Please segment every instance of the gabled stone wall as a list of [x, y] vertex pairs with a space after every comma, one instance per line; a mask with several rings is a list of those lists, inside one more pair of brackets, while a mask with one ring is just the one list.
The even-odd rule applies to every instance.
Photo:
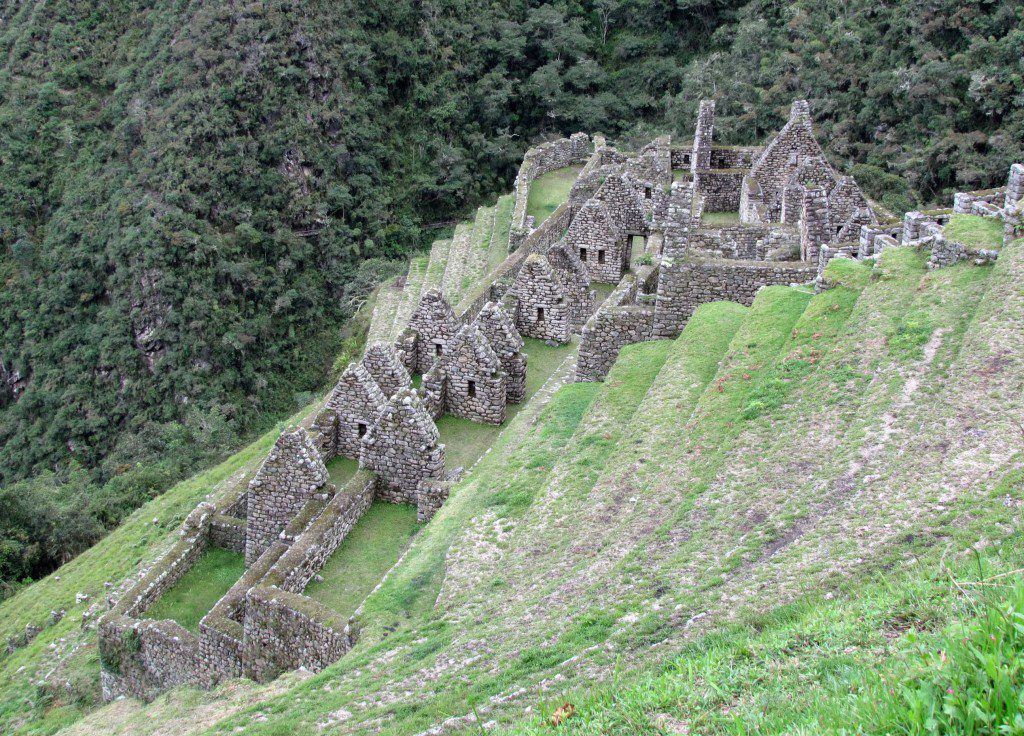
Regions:
[[452, 415], [479, 422], [498, 425], [504, 422], [506, 411], [506, 386], [505, 373], [499, 359], [476, 323], [463, 327], [449, 343], [449, 349], [441, 360], [445, 383], [445, 410]]
[[711, 99], [700, 100], [699, 105], [691, 158], [690, 163], [690, 170], [695, 174], [700, 171], [712, 168], [711, 157], [715, 110], [715, 102]]
[[526, 259], [510, 292], [517, 302], [516, 313], [516, 327], [521, 335], [564, 344], [570, 340], [572, 328], [572, 317], [564, 288], [556, 277], [547, 257], [535, 254]]
[[415, 358], [412, 369], [413, 373], [425, 373], [430, 369], [437, 357], [443, 354], [445, 345], [458, 331], [462, 324], [440, 290], [431, 288], [422, 297], [409, 322], [409, 328], [416, 333], [414, 350]]
[[329, 476], [321, 458], [305, 429], [301, 427], [281, 434], [257, 474], [249, 484], [249, 496], [246, 544], [246, 566], [251, 565], [270, 546], [280, 533], [308, 500], [327, 492]]
[[[649, 233], [650, 226], [645, 215], [645, 209], [642, 199], [653, 199], [655, 187], [631, 183], [625, 175], [612, 174], [608, 176], [596, 192], [593, 198], [604, 204], [607, 212], [613, 221], [623, 233], [645, 235]], [[577, 216], [577, 221], [584, 212], [581, 211]]]
[[572, 249], [586, 268], [591, 280], [608, 283], [617, 283], [625, 269], [628, 256], [628, 246], [626, 234], [614, 219], [607, 205], [600, 200], [594, 198], [587, 201], [576, 215], [568, 229], [565, 239], [568, 247]]
[[501, 363], [506, 375], [506, 401], [510, 403], [520, 403], [525, 399], [526, 387], [527, 357], [522, 351], [524, 343], [509, 314], [497, 302], [488, 302], [480, 311], [474, 323], [485, 336]]
[[443, 478], [445, 455], [444, 445], [440, 443], [440, 434], [434, 422], [424, 408], [418, 395], [412, 389], [401, 389], [391, 398], [382, 414], [363, 439], [363, 449], [360, 460], [361, 466], [376, 472], [381, 480], [378, 497], [393, 503], [419, 504], [419, 484], [426, 479]]
[[411, 382], [411, 378], [393, 346], [382, 342], [377, 342], [368, 347], [361, 362], [386, 398], [390, 398], [399, 389], [408, 387]]
[[354, 459], [359, 457], [361, 437], [383, 409], [387, 399], [363, 363], [352, 363], [346, 369], [328, 397], [324, 409], [319, 412], [313, 422], [312, 432], [323, 460], [329, 460], [339, 455]]
[[556, 279], [561, 284], [568, 306], [571, 324], [574, 330], [581, 328], [594, 311], [594, 293], [591, 289], [590, 275], [573, 249], [564, 240], [552, 246], [545, 255]]

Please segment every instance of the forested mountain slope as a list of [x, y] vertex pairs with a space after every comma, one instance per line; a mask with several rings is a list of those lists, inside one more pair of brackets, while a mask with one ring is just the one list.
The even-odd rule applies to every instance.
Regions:
[[354, 304], [371, 284], [405, 267], [388, 265], [427, 244], [427, 226], [466, 212], [487, 194], [506, 189], [522, 150], [542, 135], [596, 129], [612, 135], [689, 130], [698, 98], [719, 97], [718, 138], [739, 143], [776, 128], [794, 95], [811, 98], [833, 158], [891, 207], [900, 207], [996, 182], [1022, 153], [1020, 9], [1012, 2], [867, 3], [697, 2], [479, 3], [126, 0], [6, 0], [0, 11], [0, 326], [0, 479], [5, 543], [0, 571], [5, 582], [46, 572], [85, 547], [145, 499], [309, 399], [308, 391], [322, 384]]

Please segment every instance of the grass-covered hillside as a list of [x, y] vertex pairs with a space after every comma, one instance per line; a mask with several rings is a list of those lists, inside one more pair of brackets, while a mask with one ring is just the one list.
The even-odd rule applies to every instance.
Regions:
[[775, 286], [762, 290], [750, 308], [720, 302], [701, 306], [678, 338], [626, 347], [604, 383], [566, 384], [559, 368], [509, 424], [358, 609], [363, 632], [355, 649], [321, 674], [291, 673], [267, 686], [231, 681], [210, 692], [175, 690], [147, 705], [128, 700], [97, 706], [95, 634], [80, 627], [90, 601], [74, 604], [75, 591], [103, 596], [103, 580], [118, 582], [170, 542], [172, 528], [206, 490], [244, 478], [271, 438], [204, 476], [175, 488], [136, 513], [122, 528], [60, 571], [2, 605], [0, 635], [9, 635], [64, 605], [69, 615], [0, 663], [0, 728], [19, 733], [128, 734], [266, 734], [475, 732], [612, 734], [687, 733], [1014, 733], [1021, 717], [1022, 515], [1024, 496], [1020, 417], [1024, 402], [1024, 240], [1004, 247], [995, 266], [958, 265], [929, 272], [926, 252], [891, 248], [875, 263], [837, 259], [829, 263], [827, 292]]

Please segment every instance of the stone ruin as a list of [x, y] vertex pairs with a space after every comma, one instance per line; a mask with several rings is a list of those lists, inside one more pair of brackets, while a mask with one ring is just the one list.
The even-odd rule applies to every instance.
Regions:
[[[1005, 188], [957, 194], [953, 210], [880, 219], [853, 179], [833, 171], [814, 137], [807, 102], [794, 102], [789, 121], [765, 147], [714, 146], [714, 102], [701, 102], [693, 141], [677, 146], [665, 135], [630, 156], [584, 134], [543, 144], [527, 153], [517, 178], [509, 257], [453, 307], [438, 289], [426, 291], [396, 345], [371, 344], [361, 362], [349, 365], [307, 430], [284, 431], [252, 481], [238, 486], [216, 504], [202, 502], [184, 521], [177, 542], [110, 609], [100, 623], [101, 682], [106, 699], [125, 694], [147, 699], [176, 684], [210, 687], [223, 679], [245, 675], [263, 682], [298, 666], [318, 671], [345, 654], [357, 641], [360, 628], [302, 593], [374, 500], [417, 505], [417, 517], [425, 523], [444, 503], [457, 472], [445, 470], [445, 449], [434, 419], [446, 412], [475, 421], [501, 424], [508, 404], [525, 400], [527, 364], [523, 336], [563, 344], [580, 335], [576, 381], [603, 380], [624, 344], [677, 336], [699, 304], [725, 299], [749, 305], [766, 284], [812, 283], [832, 257], [868, 258], [894, 246], [929, 247], [934, 268], [970, 258], [979, 263], [994, 260], [995, 252], [977, 251], [945, 238], [944, 227], [954, 211], [1002, 219], [1005, 239], [1024, 236], [1024, 166], [1014, 163]], [[146, 620], [142, 614], [213, 545], [246, 555], [246, 572], [191, 633], [173, 621]], [[539, 226], [525, 215], [529, 184], [538, 175], [575, 163], [584, 164], [567, 200]], [[331, 483], [324, 462], [338, 455], [360, 460], [360, 471], [340, 490]], [[596, 311], [592, 281], [616, 284]], [[411, 373], [422, 375], [422, 388], [413, 390]], [[631, 252], [639, 238], [644, 253]]]

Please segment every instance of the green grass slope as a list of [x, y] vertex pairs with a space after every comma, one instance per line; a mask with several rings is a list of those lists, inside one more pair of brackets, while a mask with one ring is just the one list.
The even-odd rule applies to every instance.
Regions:
[[[266, 687], [231, 682], [210, 693], [171, 692], [151, 705], [113, 703], [82, 720], [69, 733], [281, 734], [453, 732], [492, 720], [514, 733], [683, 733], [812, 732], [821, 722], [838, 732], [844, 717], [856, 717], [867, 733], [884, 733], [928, 710], [922, 697], [955, 708], [938, 683], [977, 681], [968, 663], [927, 660], [928, 647], [960, 651], [944, 628], [958, 618], [972, 618], [980, 640], [999, 629], [977, 590], [999, 592], [1020, 566], [1024, 465], [1019, 421], [1024, 405], [1024, 241], [1005, 246], [995, 266], [926, 270], [927, 252], [891, 248], [875, 264], [836, 259], [828, 266], [828, 291], [770, 286], [748, 308], [726, 303], [702, 305], [678, 339], [626, 347], [604, 384], [563, 384], [574, 363], [570, 352], [525, 408], [509, 423], [380, 585], [361, 604], [363, 636], [353, 652], [315, 677], [294, 675]], [[10, 719], [27, 717], [23, 731], [48, 730], [80, 716], [84, 706], [24, 709], [12, 690], [19, 656], [39, 670], [43, 648], [74, 628], [62, 622], [5, 664], [0, 693]], [[987, 649], [995, 678], [1013, 678], [1014, 642]], [[563, 702], [573, 702], [578, 712], [555, 730], [549, 716]], [[912, 688], [888, 693], [872, 671], [903, 678]], [[93, 660], [72, 656], [82, 680]]]

